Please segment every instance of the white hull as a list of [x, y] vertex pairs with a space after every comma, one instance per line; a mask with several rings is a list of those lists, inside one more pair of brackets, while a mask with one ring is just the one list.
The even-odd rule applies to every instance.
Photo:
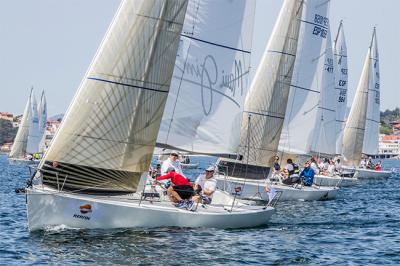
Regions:
[[354, 176], [359, 179], [365, 179], [384, 178], [388, 178], [391, 176], [392, 172], [390, 171], [379, 171], [370, 169], [358, 168], [357, 168]]
[[[238, 204], [231, 211], [231, 204], [214, 204], [214, 201], [223, 200], [225, 196], [230, 197], [222, 192], [216, 194], [212, 204], [204, 208], [200, 204], [195, 212], [174, 207], [171, 202], [163, 201], [143, 201], [139, 204], [138, 197], [134, 198], [134, 194], [129, 196], [98, 196], [67, 193], [40, 187], [37, 188], [27, 189], [27, 203], [28, 225], [30, 231], [44, 229], [49, 227], [63, 225], [70, 228], [86, 228], [91, 229], [98, 228], [103, 229], [141, 227], [147, 228], [176, 226], [177, 227], [200, 227], [223, 228], [236, 228], [253, 227], [267, 224], [274, 211], [273, 207], [253, 206]], [[80, 207], [90, 205], [90, 212], [82, 212]]]
[[319, 175], [314, 176], [314, 184], [320, 186], [325, 186], [336, 187], [334, 186], [341, 187], [345, 187], [352, 186], [358, 183], [358, 182], [357, 178], [351, 177], [330, 176]]
[[[306, 200], [304, 201], [324, 200], [335, 199], [337, 195], [339, 188], [335, 187], [319, 187], [315, 186], [309, 187], [299, 185], [295, 186], [291, 186], [275, 183], [271, 185], [275, 190], [282, 192], [278, 201]], [[242, 187], [242, 191], [236, 196], [241, 199], [248, 199], [268, 201], [269, 199], [268, 193], [264, 189], [266, 185], [266, 180], [247, 180], [240, 178], [238, 178], [218, 176], [217, 179], [218, 184], [218, 188], [228, 192], [233, 192], [235, 187], [238, 186]]]
[[198, 168], [199, 164], [200, 163], [191, 163], [187, 164], [181, 163], [181, 167], [184, 169], [193, 169]]

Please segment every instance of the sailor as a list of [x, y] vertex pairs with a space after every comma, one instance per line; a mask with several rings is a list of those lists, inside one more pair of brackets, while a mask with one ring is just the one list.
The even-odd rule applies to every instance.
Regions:
[[310, 167], [310, 163], [308, 160], [305, 164], [305, 168], [303, 170], [300, 175], [303, 179], [304, 186], [312, 186], [314, 178], [314, 170]]
[[377, 171], [381, 171], [382, 169], [381, 165], [381, 161], [379, 160], [377, 164], [375, 166], [375, 170]]
[[317, 174], [318, 175], [320, 171], [319, 170], [318, 166], [317, 165], [317, 161], [315, 157], [312, 157], [311, 159], [311, 163], [310, 167], [314, 170], [314, 174]]
[[161, 174], [164, 175], [166, 174], [168, 169], [171, 167], [175, 169], [175, 172], [180, 174], [183, 175], [183, 173], [181, 165], [179, 159], [178, 161], [179, 156], [177, 152], [173, 151], [170, 154], [169, 158], [165, 160], [162, 164], [161, 169]]
[[339, 158], [336, 160], [335, 167], [335, 171], [339, 173], [341, 173], [343, 169], [342, 166], [340, 159]]
[[203, 204], [210, 204], [212, 200], [212, 198], [217, 186], [217, 181], [214, 177], [215, 170], [214, 166], [210, 166], [205, 170], [205, 174], [199, 175], [195, 182], [194, 189], [198, 194], [198, 195], [191, 197], [194, 202], [200, 203], [201, 200]]
[[367, 169], [374, 169], [375, 167], [372, 161], [372, 157], [369, 157], [367, 164], [366, 163]]
[[167, 170], [167, 174], [160, 176], [156, 178], [156, 181], [166, 180], [170, 180], [172, 184], [172, 185], [167, 188], [167, 191], [170, 197], [171, 201], [178, 203], [177, 207], [186, 207], [187, 203], [183, 200], [187, 200], [191, 198], [194, 193], [194, 192], [193, 188], [190, 182], [182, 175], [176, 172], [174, 167], [169, 167]]

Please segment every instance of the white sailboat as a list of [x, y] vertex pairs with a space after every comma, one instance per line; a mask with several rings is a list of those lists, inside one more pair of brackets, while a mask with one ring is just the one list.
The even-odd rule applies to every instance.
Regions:
[[[311, 151], [318, 156], [321, 154], [327, 155], [328, 157], [333, 158], [335, 154], [338, 154], [338, 147], [342, 142], [342, 136], [347, 98], [347, 53], [342, 23], [341, 21], [334, 44], [334, 57], [332, 53], [330, 36], [332, 35], [328, 32], [325, 56], [325, 68], [323, 85], [324, 87], [321, 91], [321, 103], [320, 101], [318, 120], [314, 132], [319, 135], [314, 138]], [[337, 174], [331, 175], [327, 174], [325, 175], [319, 174], [314, 176], [314, 184], [321, 186], [329, 186], [333, 187], [338, 186], [342, 187], [357, 184], [357, 179], [352, 177], [340, 176]]]
[[356, 167], [356, 172], [354, 176], [358, 178], [385, 178], [390, 177], [391, 171], [378, 171], [371, 169], [358, 168], [363, 154], [369, 155], [378, 153], [378, 137], [380, 117], [380, 84], [379, 57], [376, 33], [376, 29], [374, 28], [371, 42], [369, 47], [360, 79], [344, 132], [343, 143], [343, 155], [347, 166]]
[[45, 144], [46, 136], [47, 116], [47, 104], [44, 91], [42, 91], [42, 93], [38, 111], [39, 117], [39, 128], [41, 139], [39, 145], [39, 153], [43, 153], [45, 151], [46, 147], [46, 142]]
[[[254, 1], [213, 1], [205, 2], [177, 0], [171, 1], [130, 0], [123, 1], [73, 101], [57, 134], [40, 166], [36, 177], [39, 184], [27, 189], [28, 229], [33, 230], [63, 224], [70, 227], [87, 228], [150, 227], [172, 226], [232, 228], [255, 226], [267, 223], [274, 210], [272, 207], [244, 205], [225, 193], [217, 191], [212, 204], [198, 208], [194, 212], [175, 208], [159, 190], [145, 184], [163, 113], [169, 112], [168, 103], [164, 111], [169, 89], [185, 96], [187, 92], [204, 93], [206, 102], [202, 107], [214, 114], [220, 105], [224, 106], [227, 96], [242, 97], [239, 89], [235, 94], [221, 83], [221, 73], [228, 75], [235, 70], [235, 57], [248, 67], [247, 57], [239, 54], [249, 50], [251, 37], [245, 34], [251, 33]], [[202, 127], [200, 132], [216, 137], [219, 131]], [[164, 144], [179, 148], [180, 144], [170, 137]], [[195, 129], [189, 126], [181, 131], [183, 139], [191, 132]], [[183, 143], [197, 152], [196, 139], [190, 139], [193, 144]], [[220, 150], [229, 151], [235, 147], [220, 145]], [[210, 153], [219, 151], [203, 148], [201, 152]], [[220, 56], [225, 60], [204, 61]], [[223, 10], [228, 15], [221, 20], [220, 14]], [[195, 86], [180, 87], [186, 82]], [[214, 27], [223, 22], [224, 28]], [[151, 193], [142, 194], [148, 187]], [[171, 129], [170, 134], [178, 134]], [[193, 75], [185, 80], [186, 75]]]
[[10, 162], [21, 162], [36, 163], [32, 158], [28, 158], [28, 154], [30, 156], [38, 151], [39, 139], [38, 125], [37, 108], [36, 100], [33, 93], [33, 88], [32, 88], [27, 102], [24, 111], [13, 146], [9, 155]]
[[[221, 170], [225, 173], [217, 178], [219, 186], [230, 192], [240, 185], [239, 198], [269, 200], [268, 194], [264, 189], [273, 162], [273, 158], [277, 153], [283, 123], [288, 109], [287, 105], [291, 97], [293, 87], [301, 87], [298, 83], [305, 80], [312, 82], [314, 78], [313, 69], [309, 69], [305, 66], [320, 56], [322, 43], [322, 39], [326, 38], [326, 22], [327, 5], [314, 1], [294, 1], [288, 0], [284, 3], [260, 64], [255, 75], [250, 91], [246, 99], [245, 110], [242, 128], [242, 152], [244, 158], [242, 163], [222, 159], [218, 162]], [[279, 200], [305, 199], [309, 200], [333, 198], [337, 189], [298, 186], [296, 187], [276, 183], [272, 185], [276, 190], [283, 192]], [[318, 67], [315, 63], [314, 70]], [[305, 67], [307, 71], [302, 72]]]

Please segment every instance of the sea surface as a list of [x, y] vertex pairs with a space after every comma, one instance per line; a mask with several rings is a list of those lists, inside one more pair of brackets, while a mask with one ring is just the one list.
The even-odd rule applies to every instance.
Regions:
[[[0, 155], [0, 265], [36, 265], [41, 264], [64, 265], [140, 265], [221, 264], [235, 265], [244, 264], [275, 265], [400, 265], [400, 160], [383, 160], [384, 169], [394, 169], [397, 173], [387, 180], [375, 180], [363, 182], [354, 187], [341, 189], [337, 199], [331, 201], [279, 203], [276, 212], [268, 226], [249, 229], [231, 230], [210, 229], [164, 228], [146, 230], [140, 229], [90, 230], [67, 229], [60, 227], [49, 230], [30, 233], [27, 227], [25, 196], [14, 192], [15, 187], [23, 187], [30, 173], [25, 165], [9, 165], [6, 155]], [[193, 170], [188, 174], [193, 177], [207, 167], [212, 159], [205, 157], [192, 159], [200, 163], [200, 169]]]

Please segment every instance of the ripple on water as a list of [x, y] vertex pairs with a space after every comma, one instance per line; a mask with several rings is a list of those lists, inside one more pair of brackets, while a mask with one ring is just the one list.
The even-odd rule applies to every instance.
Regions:
[[[386, 181], [367, 181], [340, 191], [336, 201], [280, 203], [270, 225], [258, 228], [230, 230], [173, 228], [142, 229], [94, 230], [73, 229], [63, 226], [56, 226], [43, 231], [29, 233], [26, 226], [25, 197], [14, 193], [15, 187], [22, 187], [29, 176], [25, 166], [9, 166], [5, 156], [0, 156], [0, 251], [1, 263], [9, 265], [16, 264], [109, 264], [215, 264], [252, 264], [295, 265], [310, 264], [339, 265], [348, 264], [357, 265], [366, 264], [399, 265], [400, 243], [399, 219], [400, 215], [400, 172]], [[400, 161], [385, 161], [389, 168], [396, 167], [400, 169]], [[201, 165], [202, 169], [210, 163], [210, 159], [202, 158]], [[201, 170], [190, 171], [192, 178]]]

